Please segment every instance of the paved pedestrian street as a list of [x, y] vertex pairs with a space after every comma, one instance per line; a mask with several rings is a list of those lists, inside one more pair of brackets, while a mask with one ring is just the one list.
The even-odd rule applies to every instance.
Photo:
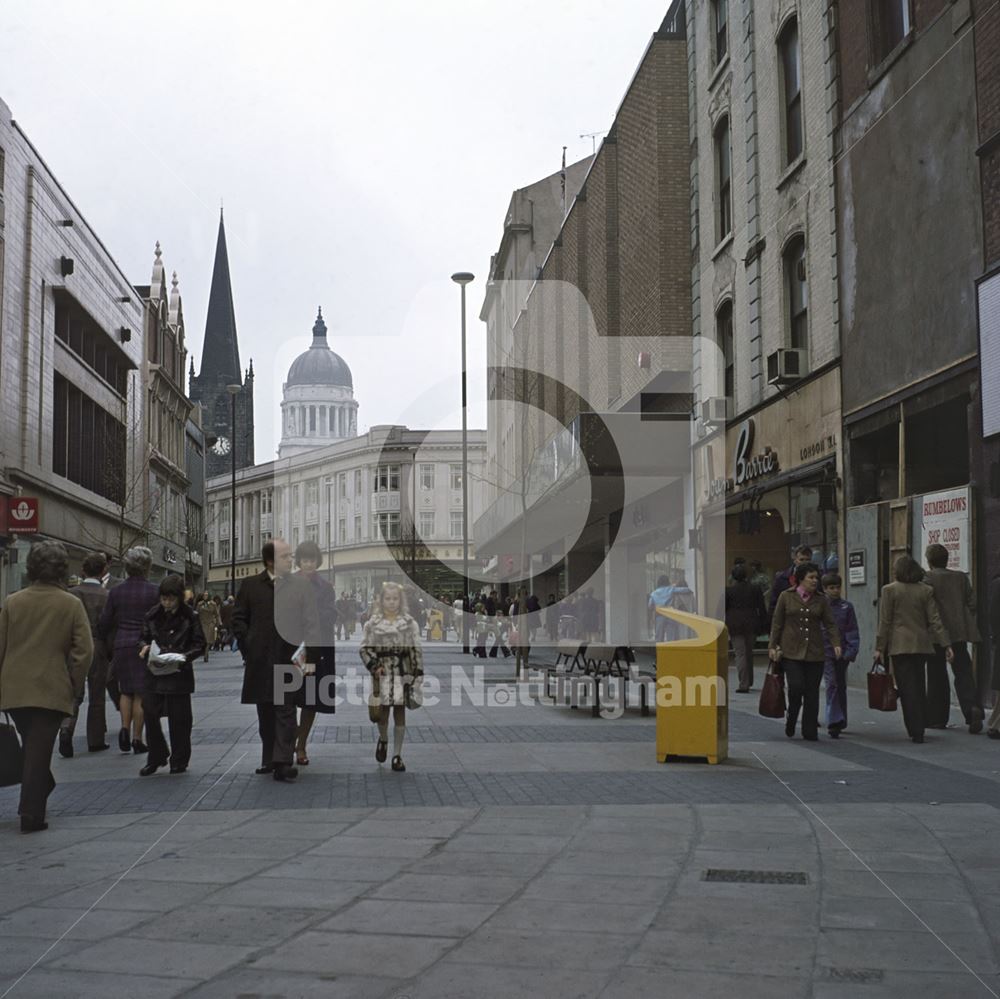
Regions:
[[[860, 691], [851, 690], [850, 727], [840, 741], [785, 739], [782, 722], [758, 717], [756, 693], [732, 696], [729, 761], [722, 765], [655, 762], [655, 720], [631, 708], [620, 718], [594, 718], [588, 710], [535, 702], [509, 683], [514, 660], [487, 660], [485, 696], [454, 699], [456, 665], [472, 677], [475, 661], [440, 643], [427, 649], [427, 671], [441, 682], [440, 703], [409, 713], [403, 775], [373, 761], [374, 735], [363, 700], [318, 717], [306, 766], [293, 786], [253, 774], [259, 758], [254, 708], [239, 705], [240, 660], [218, 653], [198, 670], [193, 758], [189, 773], [138, 778], [143, 759], [118, 753], [89, 754], [78, 737], [74, 759], [53, 759], [58, 786], [49, 802], [49, 831], [24, 837], [16, 830], [16, 788], [0, 789], [0, 996], [329, 997], [336, 999], [629, 999], [648, 996], [841, 997], [996, 995], [1000, 992], [1000, 744], [957, 728], [930, 733], [921, 747], [905, 738], [901, 717], [867, 711]], [[356, 643], [338, 648], [340, 673], [355, 669]]]

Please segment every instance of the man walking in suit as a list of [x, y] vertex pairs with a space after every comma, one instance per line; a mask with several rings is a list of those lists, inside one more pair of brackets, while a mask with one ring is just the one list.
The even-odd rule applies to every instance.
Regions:
[[[930, 568], [924, 580], [933, 589], [943, 625], [950, 638], [954, 656], [952, 663], [955, 691], [970, 734], [982, 732], [984, 713], [967, 643], [980, 641], [976, 618], [976, 600], [969, 578], [965, 573], [947, 568], [949, 553], [943, 545], [933, 544], [926, 549], [926, 558]], [[945, 728], [949, 720], [951, 694], [944, 651], [940, 646], [935, 646], [934, 654], [927, 659], [927, 727]]]
[[[100, 552], [95, 552], [84, 558], [82, 566], [85, 577], [81, 583], [69, 591], [81, 600], [85, 608], [94, 644], [93, 658], [87, 676], [88, 711], [87, 716], [87, 742], [90, 753], [109, 749], [105, 740], [107, 728], [104, 699], [108, 678], [109, 658], [104, 642], [97, 636], [97, 624], [108, 598], [108, 590], [103, 586], [101, 581], [107, 570], [106, 556]], [[73, 737], [82, 700], [76, 702], [74, 713], [61, 723], [59, 735], [59, 754], [66, 758], [73, 757]]]
[[[261, 746], [261, 765], [255, 773], [270, 774], [278, 781], [294, 780], [299, 773], [292, 764], [297, 728], [294, 695], [277, 693], [281, 668], [293, 664], [303, 670], [316, 661], [315, 649], [319, 628], [315, 599], [309, 583], [291, 572], [293, 559], [291, 547], [282, 539], [266, 542], [262, 550], [263, 572], [244, 581], [238, 593], [232, 617], [232, 629], [244, 658], [244, 676], [241, 703], [256, 705]], [[310, 647], [299, 652], [303, 644]]]

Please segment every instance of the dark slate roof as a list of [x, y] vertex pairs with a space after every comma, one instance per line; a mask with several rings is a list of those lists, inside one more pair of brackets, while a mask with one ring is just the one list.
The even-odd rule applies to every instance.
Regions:
[[224, 222], [220, 211], [220, 217], [215, 258], [210, 294], [199, 379], [242, 383], [242, 377]]
[[286, 382], [286, 386], [345, 386], [353, 389], [353, 380], [351, 371], [345, 361], [337, 354], [331, 350], [327, 342], [327, 330], [320, 308], [313, 330], [313, 342], [309, 349], [298, 356], [290, 367]]

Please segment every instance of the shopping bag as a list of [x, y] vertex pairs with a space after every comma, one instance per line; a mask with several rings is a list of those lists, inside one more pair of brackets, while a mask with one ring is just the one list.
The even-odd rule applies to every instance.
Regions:
[[869, 708], [880, 711], [889, 712], [896, 711], [898, 699], [897, 691], [892, 677], [882, 664], [874, 663], [867, 677]]
[[764, 678], [758, 709], [761, 716], [772, 718], [783, 718], [786, 712], [786, 705], [783, 673], [779, 672], [772, 666], [768, 670]]
[[405, 685], [405, 705], [407, 709], [414, 710], [422, 706], [423, 702], [423, 694], [422, 675], [415, 675], [411, 682]]
[[0, 723], [0, 787], [10, 786], [20, 784], [22, 779], [23, 759], [22, 748], [14, 725], [9, 723]]

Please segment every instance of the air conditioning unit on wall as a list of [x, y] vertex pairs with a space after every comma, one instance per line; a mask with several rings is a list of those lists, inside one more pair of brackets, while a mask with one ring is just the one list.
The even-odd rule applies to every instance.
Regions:
[[791, 383], [804, 377], [808, 373], [807, 366], [807, 351], [803, 349], [796, 349], [782, 348], [768, 355], [767, 360], [767, 383], [773, 385], [779, 385]]
[[729, 418], [729, 399], [725, 397], [718, 397], [705, 400], [702, 404], [701, 418], [704, 424], [709, 427], [717, 427], [724, 426]]

